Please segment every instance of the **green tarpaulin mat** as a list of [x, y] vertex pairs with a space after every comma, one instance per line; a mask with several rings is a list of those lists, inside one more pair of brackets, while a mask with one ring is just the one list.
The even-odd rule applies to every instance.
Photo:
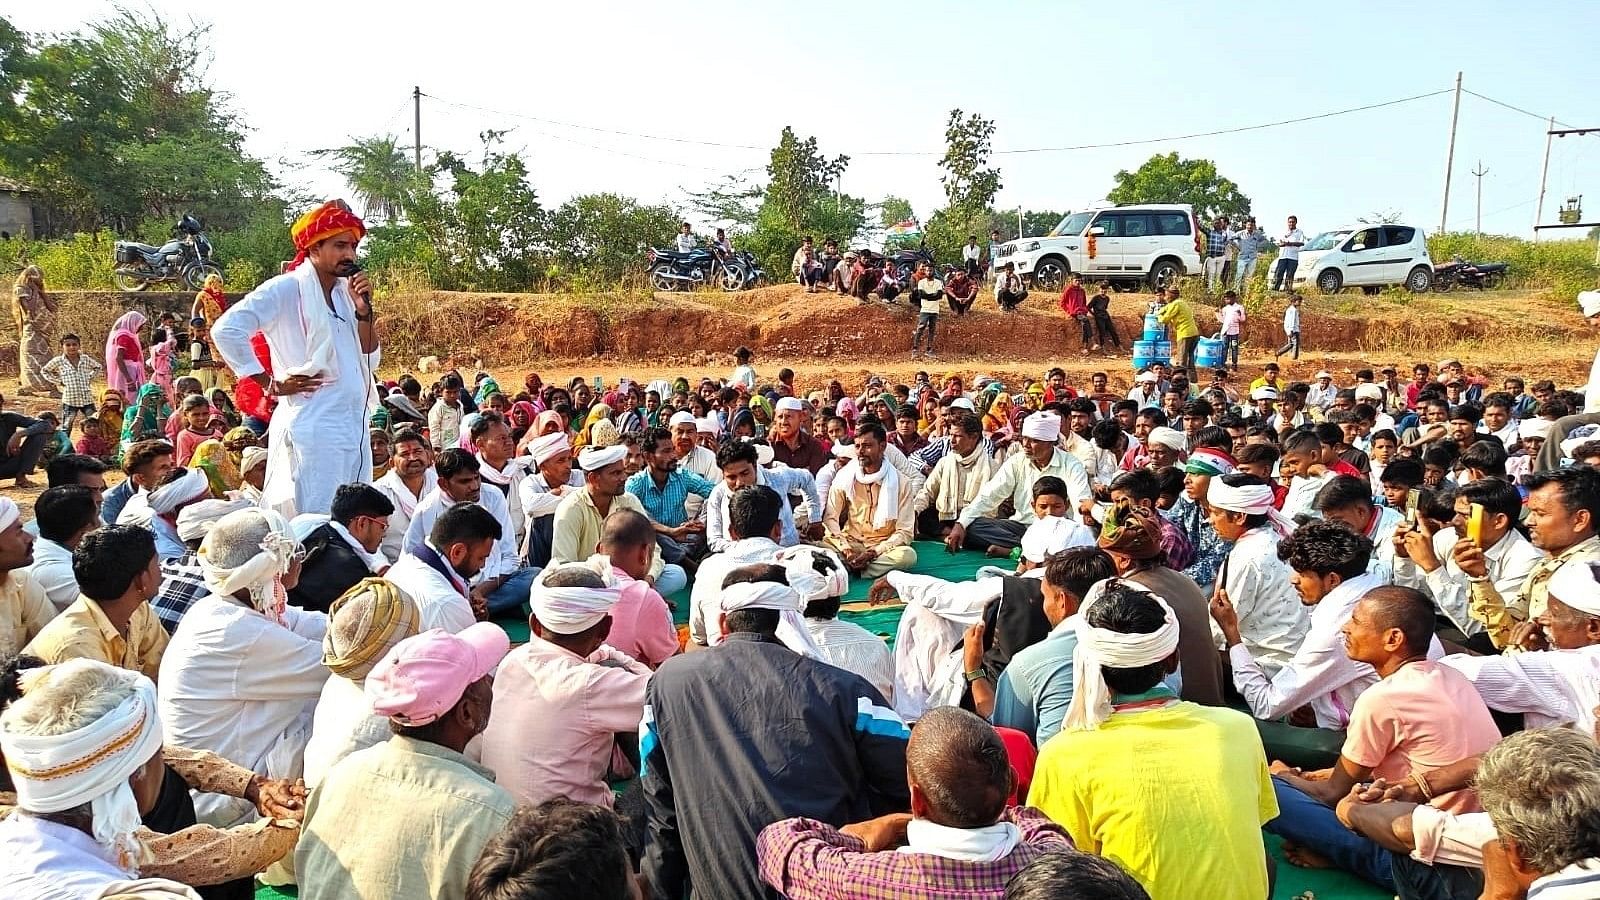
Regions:
[[[1297, 900], [1308, 895], [1316, 900], [1388, 900], [1393, 896], [1392, 892], [1381, 890], [1353, 876], [1339, 871], [1304, 869], [1289, 864], [1283, 856], [1280, 839], [1268, 833], [1265, 837], [1267, 848], [1277, 863], [1276, 880], [1273, 900]], [[256, 900], [275, 900], [296, 896], [293, 889], [278, 889], [262, 887], [257, 891]]]

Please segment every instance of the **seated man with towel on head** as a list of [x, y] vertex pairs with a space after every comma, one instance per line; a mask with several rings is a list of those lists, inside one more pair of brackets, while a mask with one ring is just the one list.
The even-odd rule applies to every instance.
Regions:
[[[1017, 547], [1025, 531], [1037, 518], [1031, 506], [1033, 485], [1041, 476], [1052, 475], [1062, 479], [1069, 491], [1068, 510], [1076, 510], [1093, 497], [1087, 471], [1078, 459], [1058, 447], [1062, 425], [1061, 418], [1053, 412], [1037, 412], [1025, 417], [1022, 427], [1022, 452], [1013, 454], [987, 479], [975, 498], [960, 513], [945, 542], [951, 553], [964, 547], [986, 551], [991, 547], [1009, 549]], [[1015, 510], [1008, 518], [996, 518], [1000, 505], [1010, 499]]]

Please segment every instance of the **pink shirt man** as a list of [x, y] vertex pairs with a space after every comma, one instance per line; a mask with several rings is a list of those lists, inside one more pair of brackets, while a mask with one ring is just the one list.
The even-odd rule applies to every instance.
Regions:
[[677, 631], [665, 601], [655, 589], [645, 582], [633, 579], [621, 569], [613, 566], [612, 573], [621, 593], [618, 601], [611, 611], [612, 625], [605, 643], [653, 669], [680, 650]]
[[604, 781], [612, 755], [614, 734], [637, 731], [643, 715], [645, 689], [652, 670], [607, 644], [586, 659], [535, 635], [529, 643], [512, 651], [498, 670], [494, 684], [493, 714], [480, 748], [481, 763], [495, 772], [497, 782], [521, 803], [535, 805], [559, 796], [611, 808], [614, 795]]
[[[1497, 744], [1501, 736], [1482, 699], [1470, 680], [1454, 669], [1429, 659], [1409, 663], [1360, 694], [1355, 703], [1341, 755], [1359, 765], [1372, 768], [1372, 774], [1392, 782], [1405, 781], [1413, 771], [1424, 773], [1481, 754]], [[1463, 790], [1437, 796], [1430, 805], [1452, 813], [1475, 812], [1478, 808], [1475, 791]]]
[[1231, 303], [1220, 308], [1216, 314], [1221, 327], [1221, 332], [1226, 335], [1239, 335], [1246, 320], [1246, 312], [1243, 305], [1238, 303]]

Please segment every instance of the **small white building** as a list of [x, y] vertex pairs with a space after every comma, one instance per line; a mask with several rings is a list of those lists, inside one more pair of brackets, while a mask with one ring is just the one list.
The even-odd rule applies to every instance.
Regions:
[[35, 236], [33, 203], [37, 192], [31, 187], [4, 177], [0, 177], [0, 230], [5, 238], [26, 238], [31, 239]]

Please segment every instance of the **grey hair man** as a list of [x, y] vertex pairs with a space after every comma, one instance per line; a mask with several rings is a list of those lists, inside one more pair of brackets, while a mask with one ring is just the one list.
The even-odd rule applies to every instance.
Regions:
[[1600, 749], [1592, 736], [1566, 728], [1547, 728], [1513, 734], [1485, 755], [1478, 772], [1478, 798], [1496, 827], [1500, 840], [1485, 845], [1485, 896], [1536, 896], [1544, 900], [1579, 900], [1600, 895]]

